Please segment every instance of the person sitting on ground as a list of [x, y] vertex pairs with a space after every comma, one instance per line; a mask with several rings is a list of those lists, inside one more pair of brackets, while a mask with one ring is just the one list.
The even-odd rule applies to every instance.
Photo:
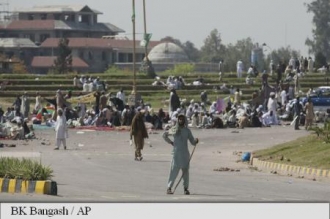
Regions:
[[8, 107], [6, 112], [5, 112], [3, 116], [4, 118], [4, 122], [7, 121], [11, 121], [14, 117], [14, 108], [12, 107]]
[[249, 85], [253, 85], [253, 80], [250, 75], [247, 75], [246, 80], [246, 84]]
[[245, 112], [243, 115], [244, 116], [241, 116], [238, 120], [238, 128], [243, 129], [244, 129], [244, 128], [249, 126], [249, 121], [248, 116]]
[[252, 127], [262, 127], [262, 122], [260, 121], [258, 113], [256, 109], [254, 109], [253, 113], [251, 115], [251, 123]]
[[275, 117], [273, 111], [268, 111], [268, 112], [263, 114], [262, 117], [262, 122], [263, 126], [268, 127], [272, 126], [270, 125], [274, 125], [276, 124], [275, 119]]
[[197, 110], [195, 110], [193, 115], [192, 118], [192, 124], [191, 122], [190, 127], [194, 127], [195, 128], [199, 126], [199, 115]]
[[230, 115], [227, 121], [227, 125], [229, 128], [233, 128], [237, 127], [237, 123], [236, 112], [237, 111], [233, 110], [230, 112]]

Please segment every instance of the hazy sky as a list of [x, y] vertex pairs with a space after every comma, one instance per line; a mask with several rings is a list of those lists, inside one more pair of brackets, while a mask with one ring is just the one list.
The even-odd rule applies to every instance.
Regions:
[[[171, 36], [184, 42], [190, 40], [198, 49], [202, 46], [205, 39], [215, 27], [220, 32], [224, 44], [234, 43], [238, 40], [249, 37], [256, 43], [260, 44], [265, 43], [274, 50], [284, 46], [288, 46], [299, 51], [305, 56], [307, 55], [307, 48], [305, 45], [306, 38], [312, 36], [312, 20], [313, 14], [307, 12], [306, 7], [303, 3], [310, 3], [314, 0], [146, 0], [147, 24], [147, 31], [153, 34], [152, 40], [159, 40], [166, 36]], [[132, 38], [132, 24], [131, 20], [132, 10], [132, 0], [46, 0], [0, 0], [0, 2], [8, 2], [10, 11], [21, 7], [28, 8], [34, 5], [49, 5], [82, 4], [87, 5], [92, 8], [104, 12], [99, 17], [99, 21], [111, 23], [125, 30], [128, 37]], [[143, 33], [143, 0], [135, 0], [136, 8], [136, 33]], [[143, 35], [137, 35], [138, 40]]]

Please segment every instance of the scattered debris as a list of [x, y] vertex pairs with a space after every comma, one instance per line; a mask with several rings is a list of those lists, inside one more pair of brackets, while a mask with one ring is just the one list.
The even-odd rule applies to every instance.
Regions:
[[242, 156], [240, 155], [242, 155], [242, 151], [236, 152], [238, 151], [234, 151], [233, 154], [234, 155]]
[[234, 169], [226, 167], [219, 167], [221, 168], [216, 168], [212, 170], [215, 171], [225, 171], [236, 172], [240, 172], [240, 170], [238, 169]]
[[0, 148], [7, 147], [16, 147], [16, 145], [14, 144], [6, 144], [0, 143]]
[[277, 171], [271, 171], [272, 174], [277, 174]]
[[239, 131], [233, 131], [230, 133], [239, 133]]
[[258, 168], [258, 167], [249, 166], [248, 168], [252, 170], [259, 171]]

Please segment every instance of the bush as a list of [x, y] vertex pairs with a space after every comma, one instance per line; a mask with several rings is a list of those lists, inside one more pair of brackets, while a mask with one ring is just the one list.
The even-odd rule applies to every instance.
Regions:
[[184, 73], [191, 73], [195, 71], [195, 66], [196, 65], [187, 63], [185, 64], [178, 64], [174, 66], [174, 73], [182, 74], [182, 73], [186, 74]]
[[50, 180], [52, 176], [53, 170], [49, 167], [42, 166], [41, 164], [36, 161], [35, 161], [23, 158], [23, 159], [14, 158], [2, 157], [0, 159], [0, 177], [3, 178], [13, 179], [32, 180]]
[[325, 143], [330, 143], [330, 122], [328, 121], [327, 120], [324, 124], [323, 128], [316, 126], [318, 127], [314, 127], [310, 130], [313, 130], [316, 135], [321, 138], [322, 138]]

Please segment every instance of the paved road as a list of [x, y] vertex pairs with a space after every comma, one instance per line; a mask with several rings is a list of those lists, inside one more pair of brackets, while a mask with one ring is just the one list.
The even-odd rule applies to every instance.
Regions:
[[[150, 138], [143, 151], [144, 158], [142, 162], [133, 161], [134, 149], [128, 145], [128, 132], [122, 131], [101, 132], [78, 130], [70, 130], [68, 142], [68, 150], [54, 151], [54, 131], [36, 131], [37, 135], [43, 139], [26, 142], [13, 142], [18, 144], [16, 148], [2, 148], [0, 152], [12, 152], [13, 155], [24, 152], [24, 156], [30, 156], [34, 159], [40, 159], [43, 164], [51, 166], [54, 170], [54, 179], [58, 184], [58, 196], [54, 196], [30, 194], [26, 195], [1, 193], [0, 201], [53, 201], [57, 202], [74, 201], [134, 202], [139, 201], [155, 202], [159, 201], [172, 202], [194, 202], [209, 201], [226, 202], [249, 201], [312, 201], [330, 201], [330, 188], [328, 180], [314, 181], [285, 176], [280, 176], [265, 172], [260, 172], [250, 168], [247, 164], [237, 161], [240, 157], [234, 154], [241, 151], [246, 152], [268, 147], [280, 143], [286, 142], [308, 134], [305, 130], [294, 131], [292, 126], [280, 126], [268, 128], [248, 128], [235, 133], [231, 133], [237, 129], [204, 130], [194, 129], [193, 134], [200, 139], [200, 143], [197, 147], [191, 163], [190, 178], [190, 196], [183, 195], [182, 185], [178, 186], [177, 190], [174, 195], [166, 195], [167, 182], [171, 159], [171, 146], [165, 143], [161, 136], [162, 132], [155, 134], [150, 134]], [[238, 171], [232, 171], [222, 172], [213, 170], [221, 167], [227, 167]], [[46, 140], [50, 140], [51, 145], [44, 145], [40, 143]]]

